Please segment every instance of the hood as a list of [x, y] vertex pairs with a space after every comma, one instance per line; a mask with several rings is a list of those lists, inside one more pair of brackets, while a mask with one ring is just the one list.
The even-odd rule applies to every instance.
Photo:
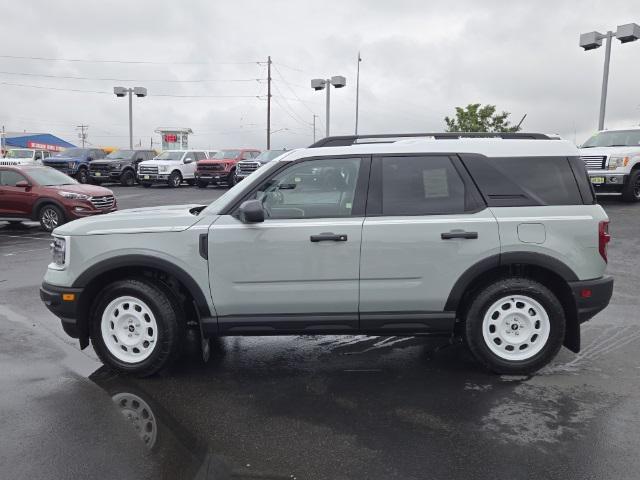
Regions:
[[581, 148], [579, 149], [580, 155], [585, 156], [600, 156], [621, 155], [625, 156], [636, 155], [640, 154], [640, 146], [636, 147], [630, 146], [616, 146], [612, 147], [603, 147]]
[[186, 230], [198, 221], [201, 217], [190, 212], [191, 209], [205, 206], [196, 204], [140, 208], [123, 210], [103, 215], [98, 215], [77, 220], [63, 225], [54, 230], [54, 234], [75, 236], [84, 235], [129, 234], [168, 232], [177, 232]]
[[182, 160], [157, 160], [151, 159], [153, 160], [148, 160], [140, 162], [138, 165], [142, 166], [149, 165], [154, 165], [152, 166], [161, 165], [171, 165], [182, 164]]
[[218, 164], [226, 164], [230, 163], [232, 164], [236, 162], [236, 159], [205, 159], [198, 161], [197, 164], [209, 165]]
[[83, 184], [70, 184], [68, 185], [48, 186], [42, 188], [52, 189], [62, 191], [66, 191], [75, 193], [79, 193], [89, 195], [94, 197], [105, 196], [113, 196], [113, 192], [109, 189], [102, 187], [93, 185]]
[[120, 163], [129, 164], [131, 163], [131, 159], [110, 159], [102, 158], [104, 159], [94, 160], [90, 163], [93, 164], [105, 164]]

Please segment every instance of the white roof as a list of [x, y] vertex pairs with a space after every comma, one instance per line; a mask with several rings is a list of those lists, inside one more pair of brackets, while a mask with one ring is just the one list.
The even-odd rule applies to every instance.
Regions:
[[417, 138], [385, 143], [356, 144], [349, 146], [310, 148], [298, 149], [285, 156], [279, 158], [284, 161], [288, 161], [309, 156], [321, 156], [355, 154], [371, 155], [404, 153], [408, 154], [423, 153], [472, 153], [484, 155], [490, 157], [498, 157], [557, 156], [579, 156], [578, 148], [571, 142], [565, 140], [553, 139], [548, 140], [538, 139], [464, 138], [458, 139], [439, 139]]

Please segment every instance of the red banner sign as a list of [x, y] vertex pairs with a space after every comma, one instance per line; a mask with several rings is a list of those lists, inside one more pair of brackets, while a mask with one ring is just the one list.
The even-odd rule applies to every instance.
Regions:
[[177, 142], [178, 138], [179, 137], [175, 134], [165, 134], [164, 137], [164, 141], [168, 143], [173, 143]]
[[56, 145], [47, 144], [30, 141], [28, 141], [27, 144], [27, 148], [39, 149], [51, 151], [63, 151], [65, 147], [63, 147]]

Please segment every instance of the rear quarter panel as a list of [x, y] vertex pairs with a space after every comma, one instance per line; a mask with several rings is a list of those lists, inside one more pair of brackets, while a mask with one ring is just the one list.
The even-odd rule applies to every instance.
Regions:
[[[568, 206], [495, 207], [490, 208], [498, 221], [501, 246], [501, 253], [514, 252], [527, 252], [539, 253], [553, 257], [567, 265], [577, 276], [580, 281], [602, 277], [606, 268], [606, 263], [599, 253], [598, 246], [598, 223], [609, 219], [600, 205], [573, 205]], [[523, 232], [543, 232], [543, 236], [533, 235], [528, 238]]]

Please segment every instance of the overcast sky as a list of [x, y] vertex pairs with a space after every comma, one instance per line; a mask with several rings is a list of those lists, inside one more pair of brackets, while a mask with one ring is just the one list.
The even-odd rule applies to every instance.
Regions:
[[[218, 148], [243, 146], [265, 148], [266, 129], [266, 56], [273, 58], [272, 146], [291, 148], [311, 144], [313, 113], [318, 114], [317, 135], [324, 136], [324, 93], [311, 90], [310, 78], [345, 75], [348, 87], [332, 91], [331, 134], [350, 134], [354, 131], [357, 52], [361, 50], [360, 133], [443, 131], [443, 117], [452, 114], [455, 107], [473, 102], [488, 103], [510, 112], [514, 124], [526, 113], [525, 130], [557, 133], [580, 143], [596, 129], [604, 54], [604, 48], [584, 53], [578, 46], [579, 33], [595, 30], [603, 32], [620, 24], [640, 22], [640, 4], [637, 0], [615, 1], [404, 1], [400, 0], [360, 1], [162, 1], [28, 1], [0, 0], [0, 122], [9, 131], [46, 131], [78, 144], [76, 125], [89, 124], [89, 142], [99, 146], [128, 146], [127, 101], [110, 94], [114, 85], [148, 87], [149, 97], [134, 100], [134, 139], [147, 147], [158, 126], [192, 127], [191, 146]], [[631, 127], [640, 123], [640, 42], [621, 44], [613, 40], [606, 127]], [[10, 58], [6, 56], [87, 60], [74, 62]], [[116, 60], [120, 62], [89, 62], [97, 60]]]

